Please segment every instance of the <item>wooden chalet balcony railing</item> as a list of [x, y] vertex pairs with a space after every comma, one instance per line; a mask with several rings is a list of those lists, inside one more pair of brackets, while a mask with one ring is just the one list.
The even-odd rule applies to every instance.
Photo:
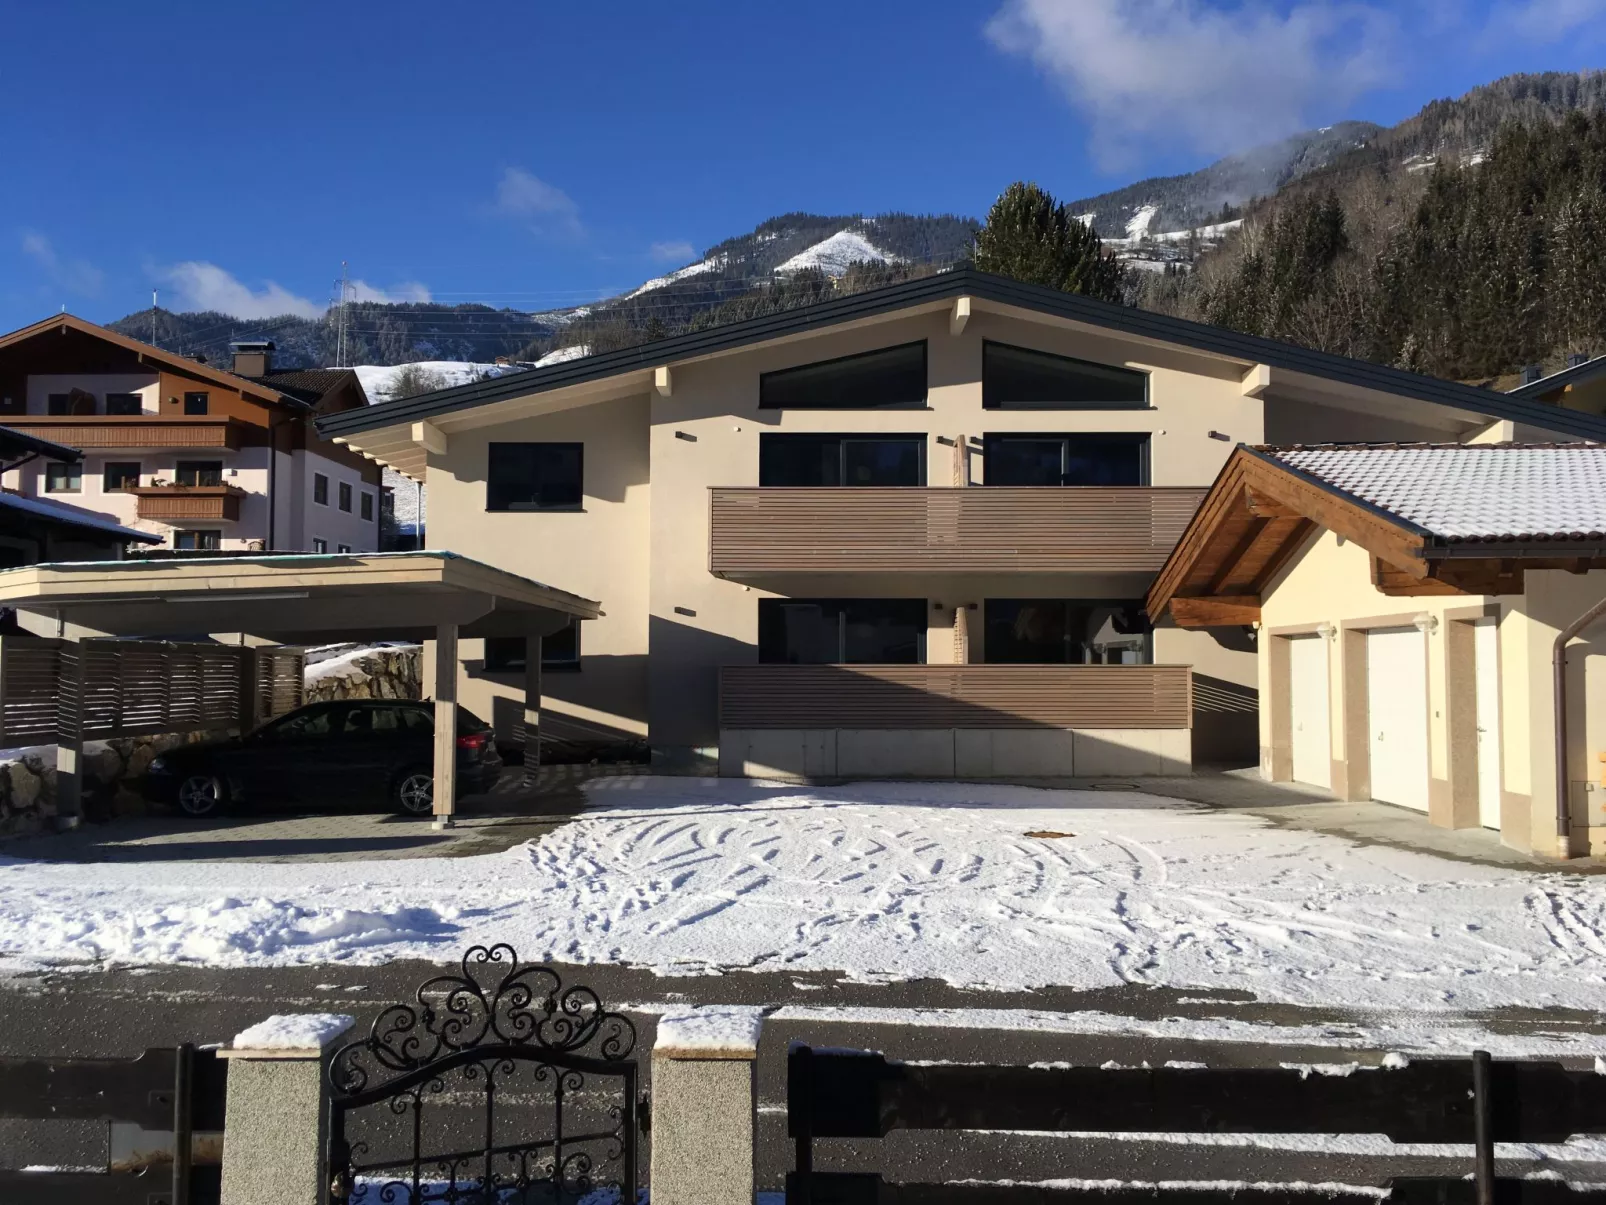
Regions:
[[712, 488], [710, 571], [727, 576], [806, 572], [1028, 572], [1153, 573], [1159, 571], [1203, 497], [1204, 489], [1167, 487], [974, 487], [934, 488]]
[[28, 415], [5, 419], [3, 424], [25, 434], [84, 450], [107, 449], [211, 448], [237, 450], [240, 446], [244, 424], [230, 417], [161, 417], [154, 415], [112, 416], [104, 415], [60, 416]]
[[956, 665], [749, 665], [720, 668], [720, 727], [724, 729], [1185, 729], [1192, 726], [1192, 668], [1182, 665], [1038, 665], [964, 664]]
[[128, 488], [127, 492], [137, 496], [137, 514], [140, 519], [169, 520], [207, 520], [238, 521], [240, 502], [246, 492], [232, 485], [194, 486], [160, 485]]

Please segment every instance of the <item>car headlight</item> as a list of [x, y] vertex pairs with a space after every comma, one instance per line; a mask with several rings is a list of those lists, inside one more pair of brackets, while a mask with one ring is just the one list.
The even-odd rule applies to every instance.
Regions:
[[156, 756], [149, 764], [148, 771], [158, 773], [167, 771], [167, 764], [162, 756]]

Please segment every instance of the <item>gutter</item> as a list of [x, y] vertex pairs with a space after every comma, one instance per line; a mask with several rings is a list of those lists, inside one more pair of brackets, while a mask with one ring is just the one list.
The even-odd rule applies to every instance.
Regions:
[[1557, 634], [1553, 647], [1553, 702], [1555, 717], [1555, 742], [1554, 749], [1556, 784], [1555, 804], [1557, 855], [1564, 860], [1571, 857], [1571, 822], [1567, 748], [1568, 734], [1566, 688], [1566, 649], [1570, 641], [1606, 614], [1606, 598], [1602, 598]]

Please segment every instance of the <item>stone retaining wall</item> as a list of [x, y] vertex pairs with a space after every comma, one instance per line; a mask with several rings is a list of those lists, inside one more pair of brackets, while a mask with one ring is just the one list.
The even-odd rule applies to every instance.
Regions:
[[415, 644], [395, 644], [375, 645], [343, 644], [310, 648], [306, 651], [305, 684], [305, 701], [309, 703], [342, 699], [420, 699], [422, 683], [422, 647]]
[[[228, 732], [201, 732], [184, 735], [152, 735], [85, 742], [83, 801], [85, 819], [102, 820], [120, 815], [143, 814], [148, 806], [134, 784], [158, 753], [182, 744], [226, 736]], [[56, 814], [56, 746], [48, 745], [0, 752], [0, 835], [36, 832], [49, 828]]]

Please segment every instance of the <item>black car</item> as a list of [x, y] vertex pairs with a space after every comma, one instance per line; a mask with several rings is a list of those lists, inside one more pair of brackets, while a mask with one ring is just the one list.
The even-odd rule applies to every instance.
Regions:
[[[267, 799], [314, 803], [333, 801], [375, 803], [386, 801], [406, 814], [429, 815], [433, 807], [434, 708], [432, 703], [396, 700], [349, 700], [309, 704], [271, 720], [240, 737], [221, 742], [178, 746], [152, 760], [144, 780], [145, 792], [152, 799], [176, 804], [181, 812], [192, 817], [211, 816], [230, 804]], [[459, 795], [490, 790], [503, 768], [491, 727], [466, 710], [458, 708], [457, 777]]]

